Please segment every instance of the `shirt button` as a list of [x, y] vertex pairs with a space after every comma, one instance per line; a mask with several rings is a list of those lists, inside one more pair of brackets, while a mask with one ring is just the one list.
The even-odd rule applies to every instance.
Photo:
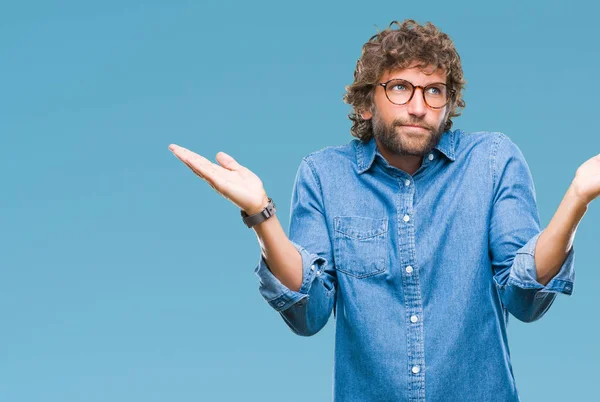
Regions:
[[433, 160], [434, 159], [434, 155], [433, 154], [429, 154], [428, 158], [429, 160]]
[[406, 222], [408, 222], [410, 219], [409, 215], [404, 215], [403, 220]]
[[311, 270], [314, 270], [314, 265], [311, 265]]
[[416, 323], [418, 321], [418, 317], [416, 315], [412, 315], [410, 318], [410, 319], [412, 323]]
[[407, 266], [405, 270], [406, 270], [406, 272], [410, 274], [413, 270], [413, 267], [409, 265], [410, 266]]
[[419, 373], [420, 370], [419, 366], [413, 366], [412, 368], [412, 372], [415, 374]]
[[276, 305], [279, 307], [283, 306], [285, 303], [286, 302], [281, 301], [283, 302], [280, 302]]
[[405, 186], [409, 186], [410, 185], [410, 181], [411, 180], [407, 179], [405, 181]]

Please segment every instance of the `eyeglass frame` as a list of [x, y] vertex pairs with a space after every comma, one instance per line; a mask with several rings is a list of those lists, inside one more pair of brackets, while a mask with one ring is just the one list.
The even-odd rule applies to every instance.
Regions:
[[[399, 78], [394, 78], [382, 83], [377, 83], [384, 88], [384, 92], [388, 101], [395, 105], [404, 105], [410, 102], [414, 95], [417, 88], [421, 88], [423, 99], [425, 103], [429, 108], [434, 109], [440, 109], [448, 105], [450, 99], [450, 95], [455, 93], [455, 89], [448, 89], [447, 83], [438, 82], [427, 84], [426, 86], [416, 85], [407, 80]], [[391, 101], [387, 93], [387, 85], [392, 81], [403, 81], [409, 83], [413, 88], [412, 92], [410, 96], [406, 102], [399, 104]], [[430, 105], [425, 98], [425, 89], [428, 87], [437, 84], [441, 84], [445, 86], [447, 90], [447, 96], [446, 103], [443, 105], [438, 107], [434, 107]]]

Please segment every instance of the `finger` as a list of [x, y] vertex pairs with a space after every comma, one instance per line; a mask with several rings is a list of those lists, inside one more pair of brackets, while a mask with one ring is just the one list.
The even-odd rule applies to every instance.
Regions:
[[204, 176], [192, 165], [187, 161], [186, 160], [182, 160], [183, 163], [190, 168], [190, 170], [201, 178], [205, 180], [206, 180]]
[[182, 147], [174, 148], [174, 154], [199, 177], [204, 180], [216, 191], [221, 194], [222, 194], [223, 185], [227, 180], [224, 175], [227, 170], [220, 166], [211, 162], [207, 159], [197, 154]]
[[183, 147], [175, 146], [173, 152], [175, 155], [193, 170], [208, 179], [213, 180], [223, 180], [227, 170], [217, 164], [212, 162], [206, 158]]
[[216, 160], [224, 167], [229, 170], [235, 171], [239, 170], [243, 168], [235, 159], [228, 154], [222, 151], [220, 151], [220, 152], [216, 154]]
[[183, 163], [187, 165], [193, 173], [208, 183], [213, 189], [219, 193], [221, 193], [220, 189], [217, 186], [219, 185], [216, 183], [222, 182], [221, 178], [212, 176], [213, 177], [206, 177], [198, 171], [198, 169], [189, 162], [183, 159]]
[[188, 160], [197, 159], [199, 163], [205, 165], [209, 165], [213, 163], [200, 155], [189, 150], [183, 147], [182, 147], [173, 144], [168, 147], [175, 155], [177, 157], [182, 160]]

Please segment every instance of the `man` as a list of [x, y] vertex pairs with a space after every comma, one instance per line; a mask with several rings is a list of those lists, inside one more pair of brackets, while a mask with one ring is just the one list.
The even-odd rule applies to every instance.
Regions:
[[579, 169], [550, 224], [540, 232], [533, 180], [521, 151], [505, 134], [494, 132], [467, 133], [450, 129], [458, 108], [465, 106], [461, 93], [465, 83], [459, 57], [449, 37], [430, 23], [422, 26], [409, 19], [400, 24], [394, 20], [387, 29], [372, 37], [365, 45], [344, 100], [353, 106], [351, 133], [357, 138], [345, 145], [323, 148], [304, 157], [298, 170], [292, 194], [289, 240], [285, 234], [259, 178], [222, 151], [215, 156], [221, 167], [173, 143], [169, 148], [198, 175], [242, 210], [245, 223], [256, 231], [262, 253], [255, 271], [260, 279], [260, 293], [297, 335], [311, 336], [323, 328], [333, 311], [335, 321], [334, 401], [519, 401], [507, 341], [508, 313], [527, 323], [543, 317], [558, 293], [572, 294], [574, 278], [573, 235], [590, 202], [600, 194], [600, 155], [588, 160]]

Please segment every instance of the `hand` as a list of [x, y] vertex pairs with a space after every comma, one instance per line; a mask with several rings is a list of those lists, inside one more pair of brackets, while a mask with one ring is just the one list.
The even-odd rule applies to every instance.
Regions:
[[189, 167], [194, 173], [207, 182], [215, 190], [220, 194], [250, 215], [261, 211], [268, 204], [268, 198], [264, 189], [263, 184], [259, 177], [245, 167], [236, 162], [232, 157], [224, 152], [220, 152], [216, 154], [216, 158], [221, 166], [213, 163], [204, 157], [175, 144], [170, 144], [169, 147], [173, 154]]
[[578, 198], [582, 200], [586, 205], [599, 196], [600, 196], [600, 153], [585, 162], [577, 169], [575, 178], [572, 183], [573, 189]]

